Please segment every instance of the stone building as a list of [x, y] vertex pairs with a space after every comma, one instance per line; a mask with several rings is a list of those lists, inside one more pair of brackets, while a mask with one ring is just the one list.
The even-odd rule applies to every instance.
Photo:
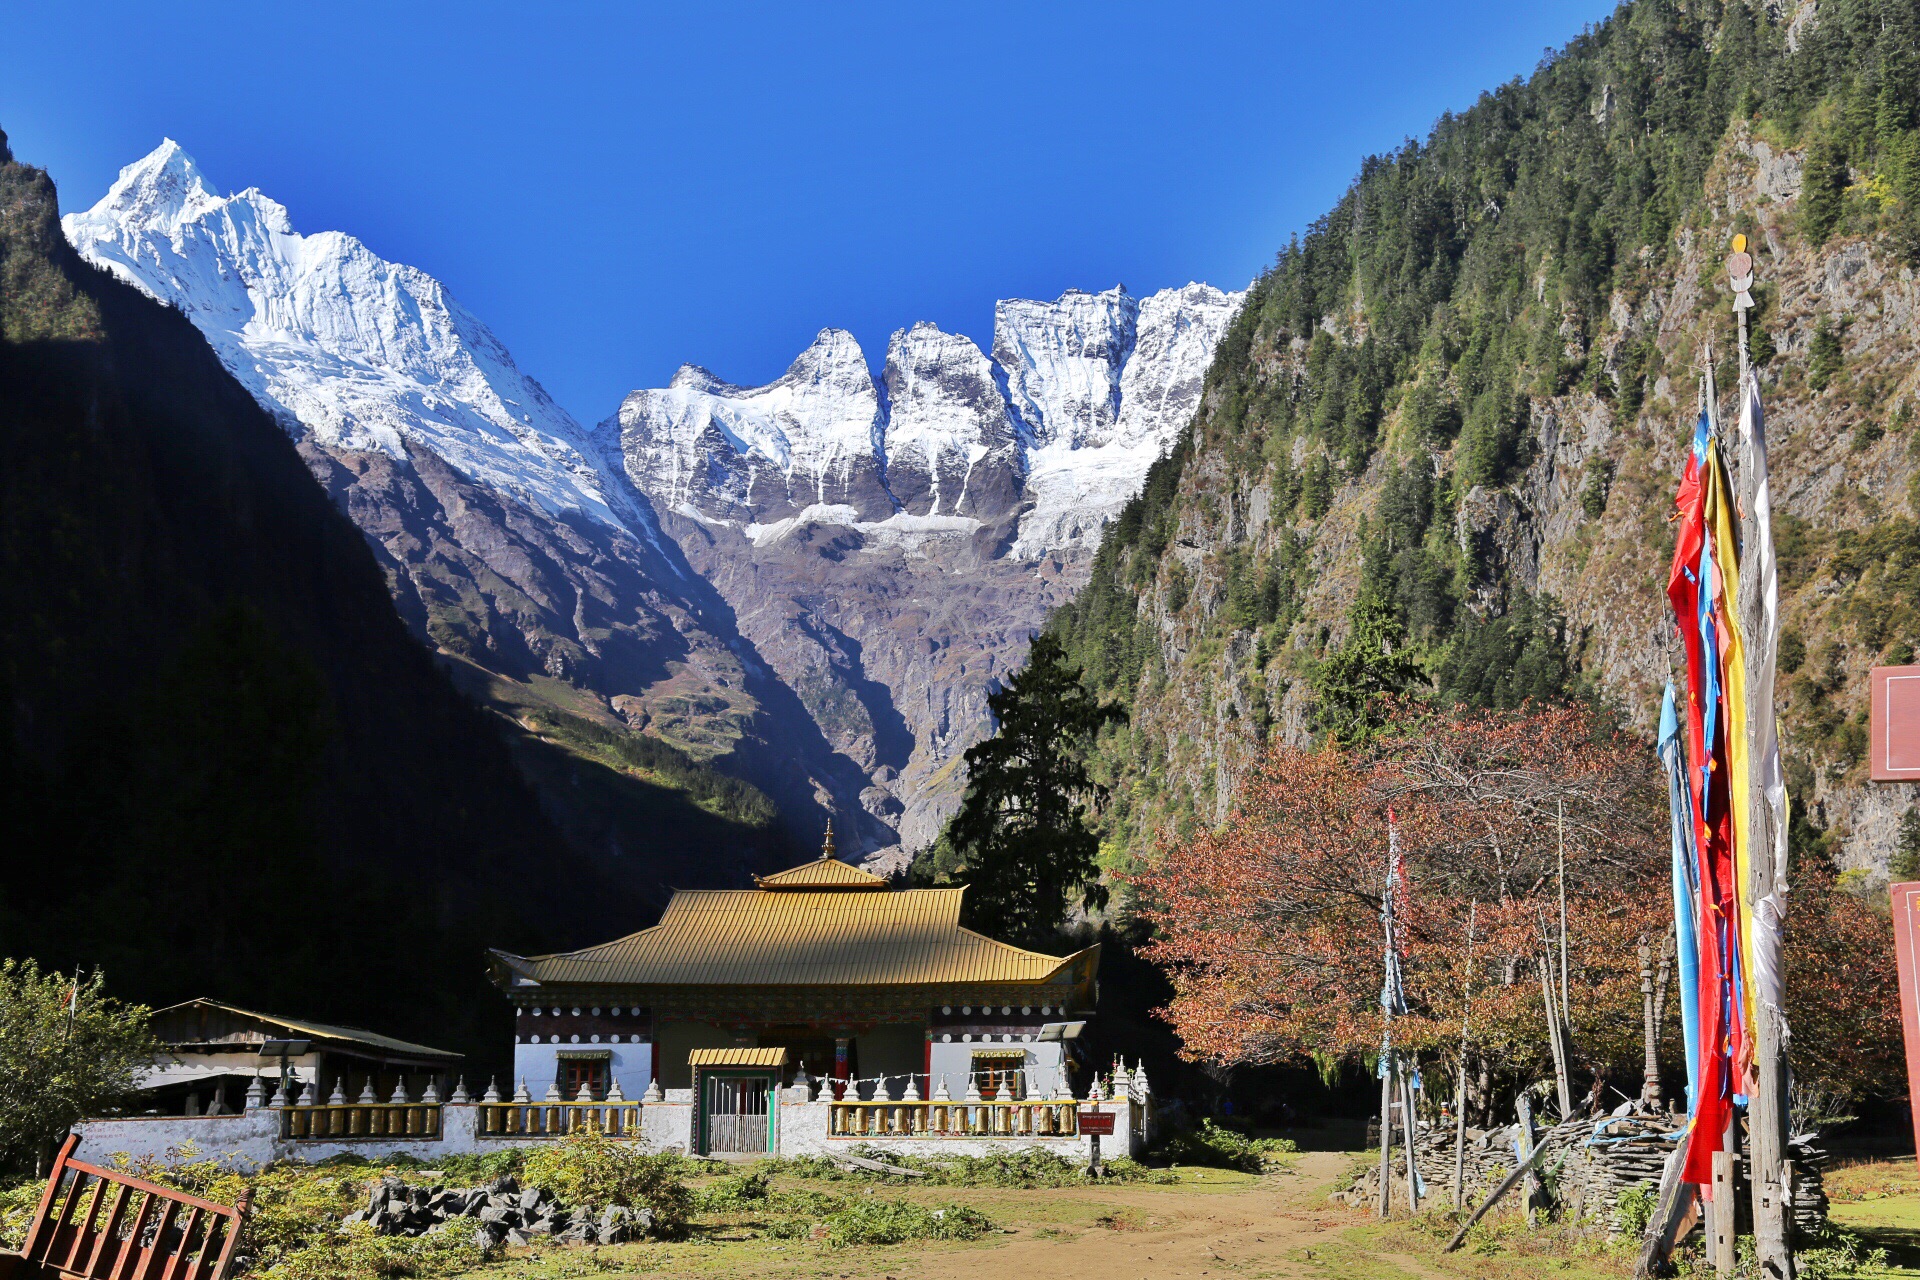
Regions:
[[530, 1096], [639, 1098], [651, 1090], [693, 1090], [703, 1113], [763, 1107], [766, 1093], [796, 1079], [826, 1080], [832, 1096], [849, 1100], [963, 1098], [1036, 1099], [1073, 1086], [1069, 1046], [1095, 1004], [1098, 946], [1060, 957], [1012, 947], [960, 926], [963, 888], [895, 889], [888, 881], [835, 859], [830, 834], [820, 859], [759, 879], [754, 889], [677, 891], [658, 924], [624, 938], [566, 953], [525, 957], [493, 951], [492, 976], [515, 1008], [514, 1077]]

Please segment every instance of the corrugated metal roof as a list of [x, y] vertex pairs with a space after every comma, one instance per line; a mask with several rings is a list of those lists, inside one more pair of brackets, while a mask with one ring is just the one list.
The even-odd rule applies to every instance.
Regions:
[[677, 891], [658, 925], [609, 943], [572, 952], [525, 958], [502, 956], [514, 974], [539, 984], [702, 985], [876, 985], [978, 983], [1041, 983], [1074, 959], [1023, 950], [959, 927], [962, 888], [876, 892], [728, 890]]
[[348, 1042], [397, 1054], [457, 1060], [463, 1055], [397, 1039], [362, 1029], [294, 1020], [240, 1008], [205, 998], [197, 998], [158, 1010], [151, 1015], [154, 1019], [192, 1009], [214, 1010], [239, 1017], [253, 1019], [304, 1037]]
[[850, 889], [883, 890], [888, 887], [888, 880], [833, 858], [824, 856], [816, 860], [766, 877], [754, 877], [760, 887], [772, 889], [837, 887]]
[[688, 1061], [691, 1067], [778, 1067], [784, 1065], [787, 1053], [785, 1047], [734, 1047], [697, 1049], [690, 1051]]

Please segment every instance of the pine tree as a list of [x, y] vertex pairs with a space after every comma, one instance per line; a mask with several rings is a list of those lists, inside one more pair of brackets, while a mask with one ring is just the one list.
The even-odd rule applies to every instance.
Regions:
[[1352, 629], [1342, 647], [1320, 664], [1313, 678], [1314, 703], [1313, 716], [1316, 727], [1344, 746], [1364, 741], [1384, 723], [1393, 698], [1424, 684], [1425, 674], [1408, 649], [1405, 627], [1384, 600], [1363, 597], [1351, 613]]
[[1108, 896], [1096, 863], [1099, 842], [1088, 826], [1086, 804], [1105, 792], [1088, 774], [1082, 749], [1088, 737], [1119, 713], [1099, 705], [1080, 683], [1080, 672], [1067, 663], [1062, 643], [1051, 634], [1034, 637], [1027, 666], [988, 700], [997, 728], [993, 736], [965, 752], [969, 788], [945, 835], [959, 863], [955, 878], [968, 886], [962, 923], [1017, 945], [1042, 946], [1057, 933], [1073, 901], [1091, 910], [1104, 906]]

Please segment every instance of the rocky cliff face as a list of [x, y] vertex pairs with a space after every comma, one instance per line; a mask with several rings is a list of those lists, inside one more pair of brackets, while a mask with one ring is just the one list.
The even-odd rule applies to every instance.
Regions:
[[[594, 435], [599, 450], [623, 457], [628, 477], [661, 514], [661, 528], [730, 605], [741, 633], [799, 699], [837, 753], [855, 762], [870, 781], [860, 794], [866, 850], [890, 864], [934, 838], [965, 784], [959, 756], [987, 731], [986, 693], [1024, 658], [1027, 638], [1084, 578], [1091, 544], [1197, 404], [1205, 367], [1240, 298], [1200, 284], [1137, 301], [1122, 289], [999, 303], [991, 360], [969, 339], [922, 322], [891, 337], [877, 397], [850, 336], [828, 329], [776, 383], [739, 389], [689, 366], [666, 389], [635, 391]], [[848, 480], [823, 487], [813, 478], [826, 472]]]
[[[1431, 509], [1412, 524], [1459, 616], [1452, 630], [1421, 630], [1417, 575], [1384, 578], [1422, 656], [1436, 669], [1467, 629], [1509, 613], [1522, 595], [1553, 599], [1565, 613], [1564, 640], [1577, 667], [1650, 739], [1664, 682], [1684, 676], [1663, 593], [1673, 544], [1668, 518], [1698, 405], [1698, 373], [1718, 365], [1725, 423], [1733, 423], [1732, 315], [1722, 262], [1736, 230], [1752, 237], [1762, 300], [1755, 322], [1781, 552], [1784, 631], [1779, 697], [1794, 797], [1842, 868], [1884, 876], [1900, 819], [1920, 798], [1920, 787], [1868, 783], [1864, 756], [1867, 669], [1910, 660], [1920, 639], [1919, 283], [1871, 205], [1861, 204], [1823, 244], [1805, 232], [1801, 153], [1736, 122], [1705, 171], [1697, 210], [1591, 316], [1558, 309], [1548, 264], [1532, 268], [1510, 323], [1529, 343], [1533, 324], [1555, 333], [1546, 358], [1590, 374], [1559, 389], [1525, 385], [1517, 404], [1516, 467], [1499, 481], [1448, 486], [1468, 464], [1471, 425], [1450, 439], [1423, 428], [1422, 377], [1467, 400], [1465, 374], [1407, 369], [1377, 428], [1381, 446], [1344, 475], [1324, 436], [1286, 431], [1274, 406], [1292, 402], [1303, 424], [1335, 351], [1357, 355], [1382, 321], [1349, 299], [1319, 316], [1311, 342], [1289, 326], [1278, 277], [1259, 282], [1211, 380], [1202, 411], [1165, 474], [1165, 498], [1134, 509], [1095, 569], [1106, 588], [1057, 620], [1082, 657], [1142, 644], [1145, 660], [1107, 662], [1133, 712], [1131, 736], [1105, 765], [1119, 790], [1146, 797], [1114, 816], [1122, 839], [1144, 858], [1167, 832], [1226, 819], [1240, 778], [1269, 740], [1308, 741], [1315, 665], [1346, 638], [1351, 608], [1378, 565], [1413, 552], [1382, 545], [1407, 518], [1411, 474]], [[1459, 352], [1471, 300], [1453, 300], [1425, 350]], [[1279, 614], [1243, 605], [1264, 571]], [[1317, 464], [1328, 479], [1321, 511], [1300, 482]]]
[[666, 388], [636, 392], [596, 431], [583, 430], [440, 283], [337, 232], [300, 235], [285, 208], [256, 191], [218, 196], [185, 152], [170, 141], [126, 170], [98, 205], [63, 222], [82, 255], [186, 313], [239, 380], [295, 435], [311, 470], [372, 542], [402, 616], [443, 653], [467, 688], [515, 716], [544, 705], [618, 731], [651, 734], [766, 789], [801, 830], [839, 813], [844, 847], [874, 854], [927, 841], [959, 793], [958, 755], [986, 730], [985, 691], [1024, 655], [1026, 639], [1082, 576], [1091, 544], [1195, 406], [1212, 348], [1242, 296], [1194, 284], [1137, 301], [1123, 290], [999, 304], [993, 359], [967, 338], [922, 323], [893, 336], [877, 382], [853, 335], [829, 328], [773, 383], [743, 388], [686, 365]]

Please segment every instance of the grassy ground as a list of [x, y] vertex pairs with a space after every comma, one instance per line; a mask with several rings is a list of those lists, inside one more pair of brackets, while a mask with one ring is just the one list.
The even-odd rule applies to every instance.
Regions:
[[[980, 1240], [834, 1248], [818, 1241], [770, 1239], [760, 1234], [754, 1214], [702, 1216], [693, 1239], [593, 1249], [517, 1251], [468, 1275], [493, 1280], [530, 1280], [585, 1275], [667, 1277], [764, 1277], [770, 1280], [979, 1280], [1012, 1276], [1067, 1280], [1302, 1277], [1314, 1280], [1507, 1280], [1549, 1274], [1572, 1280], [1617, 1280], [1630, 1270], [1623, 1254], [1575, 1237], [1529, 1238], [1497, 1222], [1457, 1255], [1440, 1255], [1445, 1236], [1436, 1224], [1375, 1223], [1364, 1213], [1328, 1204], [1327, 1194], [1353, 1161], [1346, 1153], [1318, 1152], [1293, 1156], [1285, 1169], [1258, 1175], [1211, 1169], [1180, 1168], [1177, 1182], [1022, 1190], [942, 1187], [832, 1187], [836, 1193], [907, 1199], [930, 1206], [957, 1202], [989, 1216], [997, 1229]], [[776, 1178], [776, 1190], [819, 1190], [818, 1181]]]
[[1886, 1249], [1889, 1268], [1870, 1274], [1920, 1275], [1920, 1181], [1912, 1156], [1895, 1159], [1866, 1161], [1830, 1172], [1826, 1180], [1833, 1222], [1860, 1235], [1871, 1246]]

